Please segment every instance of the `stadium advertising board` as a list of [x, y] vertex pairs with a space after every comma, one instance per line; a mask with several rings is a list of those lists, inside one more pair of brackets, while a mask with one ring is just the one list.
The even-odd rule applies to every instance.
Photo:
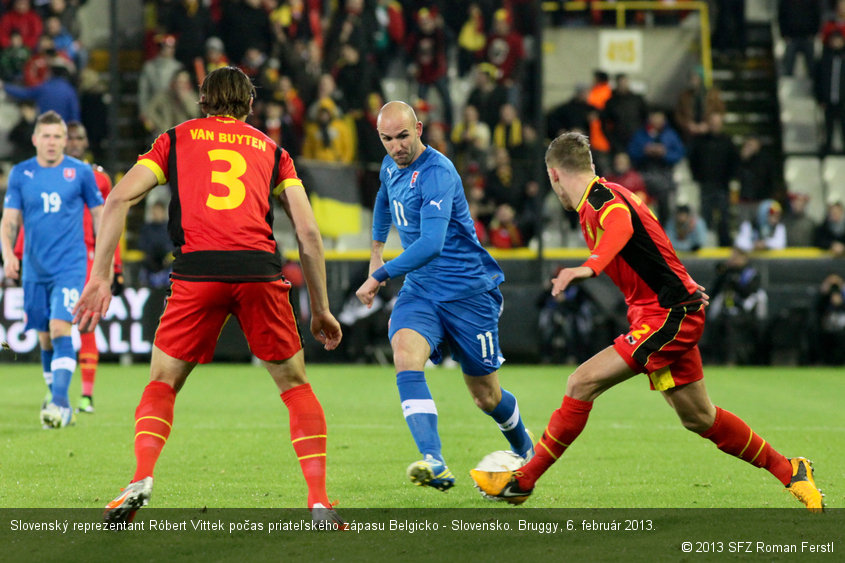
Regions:
[[[112, 299], [108, 312], [95, 330], [98, 348], [101, 354], [122, 354], [145, 355], [150, 354], [151, 350], [152, 331], [145, 331], [143, 322], [150, 299], [150, 290], [146, 288], [126, 288], [121, 296]], [[9, 350], [19, 355], [25, 355], [38, 350], [38, 340], [36, 330], [24, 331], [25, 326], [22, 287], [0, 288], [0, 310], [2, 314], [0, 321], [0, 340], [8, 345]], [[74, 329], [73, 337], [75, 348], [79, 347], [79, 333]]]

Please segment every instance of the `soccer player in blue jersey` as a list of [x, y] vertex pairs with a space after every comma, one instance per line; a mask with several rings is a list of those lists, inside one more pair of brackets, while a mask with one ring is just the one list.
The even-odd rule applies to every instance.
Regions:
[[[75, 417], [69, 403], [68, 387], [76, 365], [76, 354], [71, 340], [72, 312], [85, 283], [87, 263], [87, 252], [84, 238], [83, 211], [86, 205], [90, 208], [96, 230], [102, 210], [103, 201], [90, 165], [64, 154], [67, 138], [67, 125], [55, 111], [48, 111], [38, 117], [32, 139], [37, 155], [14, 166], [10, 172], [0, 228], [5, 275], [11, 279], [22, 279], [26, 328], [38, 331], [44, 377], [53, 399], [41, 409], [41, 424], [46, 428], [61, 428], [73, 424]], [[24, 252], [22, 264], [12, 251], [22, 222], [24, 227]]]
[[[403, 102], [395, 101], [386, 104], [378, 114], [377, 129], [387, 153], [380, 170], [381, 186], [375, 201], [369, 277], [355, 293], [362, 303], [370, 307], [380, 286], [389, 278], [406, 275], [391, 315], [389, 333], [397, 376], [397, 383], [404, 416], [423, 459], [410, 464], [407, 472], [411, 482], [445, 491], [453, 486], [455, 479], [444, 462], [437, 426], [437, 410], [424, 376], [425, 363], [429, 358], [436, 364], [441, 360], [440, 344], [448, 343], [454, 359], [460, 363], [466, 384], [477, 406], [495, 420], [515, 453], [527, 459], [533, 456], [533, 443], [523, 424], [515, 397], [500, 387], [497, 372], [503, 361], [498, 344], [498, 321], [504, 301], [498, 287], [505, 279], [502, 270], [477, 239], [460, 178], [453, 164], [443, 155], [421, 142], [422, 126], [411, 107]], [[398, 257], [385, 263], [382, 252], [392, 223], [396, 226], [404, 250]]]

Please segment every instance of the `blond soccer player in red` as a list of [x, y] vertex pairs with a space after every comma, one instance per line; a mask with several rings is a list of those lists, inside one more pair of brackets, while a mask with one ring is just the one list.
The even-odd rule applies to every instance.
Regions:
[[579, 267], [562, 269], [553, 281], [552, 294], [557, 295], [571, 284], [605, 273], [624, 294], [628, 310], [629, 331], [616, 338], [613, 344], [579, 366], [568, 378], [562, 405], [556, 410], [535, 449], [537, 455], [519, 470], [495, 472], [472, 470], [471, 475], [482, 492], [514, 504], [522, 504], [532, 492], [537, 481], [568, 448], [585, 427], [594, 400], [611, 387], [643, 372], [648, 375], [651, 388], [662, 392], [670, 406], [675, 409], [684, 427], [713, 442], [719, 449], [757, 467], [766, 469], [811, 511], [823, 511], [823, 495], [815, 486], [811, 464], [804, 457], [785, 458], [735, 414], [713, 405], [706, 391], [698, 343], [704, 327], [707, 294], [687, 273], [656, 218], [637, 196], [622, 186], [596, 177], [587, 137], [577, 133], [564, 133], [551, 142], [546, 154], [546, 165], [551, 185], [565, 209], [577, 211], [591, 256]]
[[91, 330], [107, 311], [111, 295], [110, 264], [129, 208], [156, 186], [168, 182], [172, 191], [168, 228], [175, 247], [170, 294], [155, 337], [151, 363], [151, 379], [136, 410], [135, 439], [136, 471], [128, 486], [105, 508], [106, 521], [127, 522], [151, 497], [154, 467], [172, 428], [175, 397], [197, 363], [210, 363], [218, 336], [229, 314], [238, 319], [253, 354], [262, 360], [276, 384], [289, 413], [291, 440], [308, 487], [307, 505], [315, 521], [344, 525], [330, 505], [326, 491], [326, 424], [323, 410], [307, 381], [301, 339], [289, 298], [290, 284], [282, 277], [282, 262], [273, 233], [272, 197], [277, 197], [294, 226], [311, 305], [311, 333], [329, 350], [337, 348], [342, 336], [340, 326], [329, 309], [322, 241], [306, 194], [288, 153], [259, 131], [244, 123], [252, 107], [255, 89], [247, 76], [238, 68], [226, 67], [210, 72], [200, 88], [200, 107], [208, 117], [187, 121], [163, 133], [113, 189], [106, 204], [91, 275], [78, 302], [74, 318], [82, 331]]

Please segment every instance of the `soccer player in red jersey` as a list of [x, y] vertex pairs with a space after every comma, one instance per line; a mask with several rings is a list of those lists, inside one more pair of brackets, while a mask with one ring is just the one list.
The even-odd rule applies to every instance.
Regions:
[[596, 177], [587, 137], [578, 133], [564, 133], [551, 142], [545, 157], [550, 183], [565, 209], [577, 211], [591, 256], [579, 267], [562, 269], [553, 281], [552, 295], [558, 295], [570, 284], [606, 273], [625, 295], [630, 331], [616, 338], [613, 344], [579, 366], [568, 378], [562, 406], [556, 410], [535, 449], [537, 455], [517, 471], [494, 472], [471, 470], [471, 476], [484, 493], [520, 505], [532, 492], [536, 482], [567, 449], [584, 429], [594, 400], [611, 387], [641, 373], [647, 373], [651, 388], [662, 392], [670, 406], [674, 408], [684, 427], [714, 442], [719, 449], [758, 467], [765, 468], [811, 511], [823, 511], [823, 496], [815, 486], [811, 464], [804, 457], [786, 458], [747, 426], [739, 417], [712, 404], [705, 387], [698, 342], [702, 334], [708, 297], [687, 273], [654, 215], [637, 196], [622, 186]]
[[243, 122], [251, 111], [255, 89], [247, 76], [237, 68], [225, 67], [209, 73], [200, 88], [200, 107], [207, 117], [184, 122], [160, 135], [149, 152], [143, 154], [110, 194], [99, 233], [92, 272], [74, 312], [81, 331], [92, 330], [107, 311], [111, 295], [110, 264], [130, 206], [140, 201], [156, 185], [169, 183], [172, 193], [168, 226], [175, 247], [171, 291], [155, 337], [151, 363], [151, 379], [136, 410], [135, 435], [136, 472], [131, 482], [106, 508], [105, 519], [110, 522], [128, 521], [151, 497], [154, 466], [171, 431], [175, 397], [197, 363], [210, 363], [219, 334], [229, 315], [237, 317], [251, 350], [270, 372], [289, 411], [291, 440], [308, 487], [308, 506], [315, 522], [343, 526], [326, 494], [326, 425], [324, 413], [306, 378], [301, 339], [289, 298], [290, 284], [283, 278], [281, 258], [273, 234], [273, 196], [278, 198], [294, 226], [311, 304], [311, 333], [329, 350], [337, 348], [342, 336], [340, 326], [329, 310], [322, 240], [307, 197], [289, 154], [266, 136]]
[[[82, 396], [77, 410], [82, 413], [94, 413], [93, 392], [99, 358], [99, 353], [94, 332], [82, 332], [80, 336], [79, 362], [80, 366], [82, 387]], [[69, 155], [84, 161], [89, 145], [86, 129], [82, 123], [77, 121], [73, 121], [68, 124], [68, 138], [65, 152]], [[88, 251], [88, 275], [90, 276], [95, 247], [95, 241], [92, 218], [90, 212], [86, 209], [84, 216], [85, 240]], [[94, 172], [95, 180], [104, 200], [108, 197], [112, 187], [111, 179], [101, 166], [91, 163]], [[116, 296], [122, 294], [123, 284], [122, 264], [119, 247], [114, 253], [114, 281], [112, 287], [112, 293]]]

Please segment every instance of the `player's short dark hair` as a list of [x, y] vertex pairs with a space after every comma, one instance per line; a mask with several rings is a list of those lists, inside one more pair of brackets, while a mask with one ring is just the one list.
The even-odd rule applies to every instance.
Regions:
[[551, 142], [546, 152], [545, 159], [547, 166], [561, 168], [565, 170], [575, 172], [592, 171], [592, 159], [588, 137], [583, 134], [576, 132], [567, 132], [561, 134]]
[[40, 125], [52, 125], [59, 124], [64, 126], [67, 131], [67, 125], [63, 119], [56, 111], [52, 110], [48, 110], [37, 117], [35, 124], [36, 131]]
[[206, 76], [200, 88], [200, 100], [199, 105], [202, 112], [208, 115], [227, 115], [238, 118], [248, 115], [250, 111], [250, 100], [255, 96], [255, 88], [247, 75], [239, 68], [228, 66], [214, 70]]

